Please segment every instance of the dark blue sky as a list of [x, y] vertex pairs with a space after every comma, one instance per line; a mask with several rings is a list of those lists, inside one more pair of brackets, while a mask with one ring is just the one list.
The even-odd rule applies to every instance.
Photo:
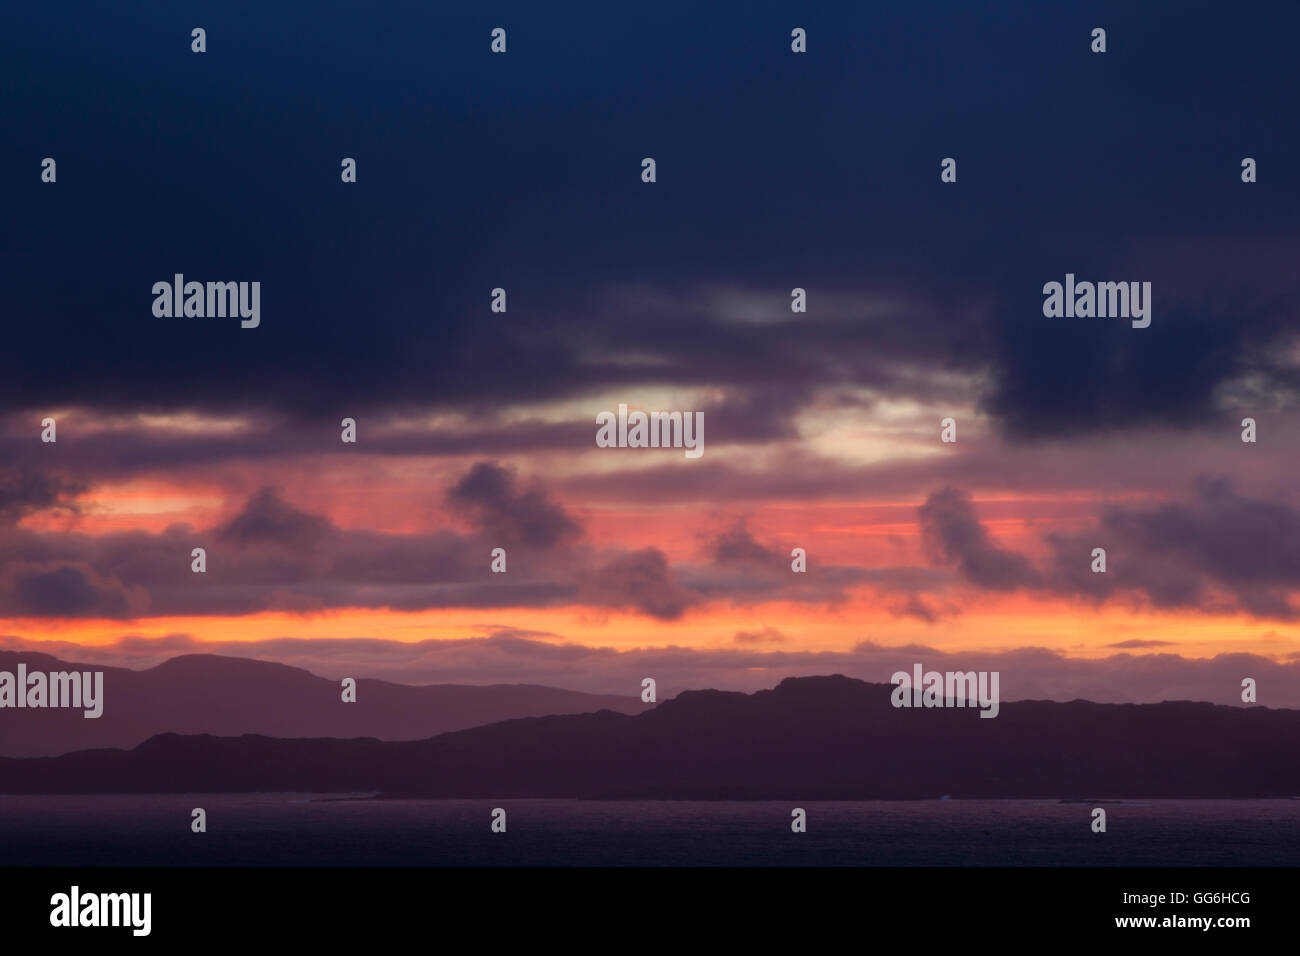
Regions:
[[[990, 370], [983, 404], [1014, 434], [1204, 420], [1224, 379], [1254, 369], [1274, 396], [1295, 386], [1292, 369], [1272, 367], [1279, 337], [1295, 330], [1297, 185], [1295, 4], [916, 4], [658, 4], [622, 11], [600, 3], [547, 5], [159, 3], [132, 9], [72, 3], [14, 9], [3, 37], [4, 167], [12, 239], [5, 274], [8, 347], [0, 358], [0, 403], [12, 410], [70, 403], [102, 408], [246, 408], [310, 415], [347, 406], [497, 405], [645, 380], [779, 392], [795, 405], [819, 383], [871, 384], [874, 359], [911, 367]], [[810, 289], [808, 324], [737, 328], [712, 317], [609, 304], [608, 289], [634, 287], [670, 294], [705, 284], [764, 291], [786, 301], [793, 285]], [[1094, 279], [1154, 280], [1153, 328], [1044, 320], [1040, 286], [1071, 271]], [[153, 318], [150, 287], [178, 271], [195, 280], [261, 280], [263, 325]], [[924, 303], [924, 317], [883, 335], [875, 325], [817, 315], [818, 296], [870, 291]], [[492, 287], [509, 289], [508, 315], [487, 311]], [[958, 184], [939, 183], [939, 159], [958, 158]], [[809, 53], [789, 52], [791, 27], [808, 29]], [[341, 157], [358, 159], [359, 183], [339, 182]], [[489, 53], [490, 29], [507, 28], [509, 53]], [[1240, 183], [1241, 157], [1258, 159], [1260, 182]], [[1088, 51], [1093, 26], [1108, 29], [1108, 53]], [[58, 160], [58, 184], [39, 182], [42, 157]], [[207, 29], [208, 53], [190, 53], [191, 27]], [[640, 182], [641, 157], [658, 160], [658, 183]]]

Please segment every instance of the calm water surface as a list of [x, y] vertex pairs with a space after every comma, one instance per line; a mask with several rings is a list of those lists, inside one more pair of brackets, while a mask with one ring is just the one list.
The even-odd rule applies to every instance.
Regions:
[[[1091, 804], [1061, 804], [1053, 801], [753, 802], [525, 800], [338, 800], [337, 795], [269, 794], [73, 796], [0, 796], [0, 865], [349, 865], [961, 865], [1245, 865], [1290, 866], [1300, 864], [1300, 800], [1106, 802], [1109, 829], [1103, 835], [1090, 832]], [[807, 833], [790, 832], [791, 810], [796, 804], [808, 810]], [[498, 805], [507, 810], [507, 833], [490, 832], [491, 810]], [[190, 832], [191, 809], [207, 810], [207, 833]]]

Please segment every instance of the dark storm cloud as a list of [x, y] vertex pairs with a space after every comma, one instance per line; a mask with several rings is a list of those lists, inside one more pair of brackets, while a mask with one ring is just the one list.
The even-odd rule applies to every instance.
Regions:
[[[1049, 556], [1040, 568], [1025, 555], [996, 547], [978, 520], [968, 497], [952, 488], [932, 493], [917, 514], [926, 540], [936, 561], [955, 565], [966, 580], [977, 587], [998, 591], [1027, 588], [1100, 602], [1135, 593], [1157, 608], [1196, 608], [1209, 611], [1245, 613], [1255, 617], [1293, 620], [1300, 616], [1289, 596], [1300, 584], [1300, 511], [1288, 504], [1242, 496], [1223, 480], [1199, 479], [1190, 498], [1150, 507], [1110, 506], [1103, 511], [1094, 528], [1082, 533], [1045, 535]], [[1093, 548], [1105, 548], [1108, 566], [1104, 573], [1092, 572]]]
[[[1104, 598], [1117, 588], [1137, 588], [1145, 592], [1153, 604], [1162, 607], [1212, 606], [1221, 591], [1235, 608], [1258, 617], [1293, 619], [1300, 615], [1288, 597], [1300, 584], [1300, 512], [1291, 505], [1242, 496], [1223, 480], [1198, 479], [1192, 499], [1184, 502], [1172, 502], [1149, 509], [1113, 508], [1104, 511], [1092, 544], [1073, 536], [1052, 538], [1059, 586], [1090, 596]], [[1107, 546], [1108, 574], [1080, 574], [1076, 568], [1087, 565], [1085, 547]], [[1106, 587], [1090, 579], [1107, 579]]]
[[[1300, 445], [1300, 430], [1290, 414], [1260, 415], [1259, 424], [1269, 440], [1250, 446], [1240, 442], [1240, 425], [1229, 419], [1219, 431], [1193, 435], [1153, 435], [1148, 431], [1126, 436], [1096, 436], [1032, 444], [981, 435], [975, 441], [967, 430], [940, 455], [890, 458], [863, 464], [821, 456], [801, 447], [794, 466], [774, 468], [741, 460], [704, 457], [687, 468], [651, 463], [598, 474], [575, 474], [559, 480], [556, 487], [566, 495], [594, 501], [622, 501], [632, 498], [645, 503], [715, 502], [721, 487], [733, 502], [882, 500], [912, 501], [932, 487], [947, 485], [1032, 495], [1085, 493], [1099, 497], [1139, 494], [1164, 495], [1168, 488], [1207, 468], [1207, 450], [1215, 469], [1231, 475], [1240, 486], [1257, 488], [1268, 497], [1294, 497], [1294, 483], [1286, 477], [1294, 466], [1294, 448]], [[908, 429], [898, 428], [890, 435], [913, 444], [938, 443], [940, 429], [938, 417], [916, 420]]]
[[581, 591], [583, 600], [600, 606], [636, 609], [642, 613], [661, 620], [679, 619], [691, 605], [700, 602], [701, 596], [679, 584], [664, 554], [654, 547], [617, 554], [605, 560], [583, 579]]
[[58, 507], [67, 510], [75, 510], [75, 506], [64, 499], [75, 495], [85, 490], [85, 485], [55, 474], [23, 468], [0, 468], [0, 525], [14, 523], [29, 513]]
[[783, 599], [830, 606], [844, 601], [854, 588], [870, 583], [887, 590], [910, 590], [907, 570], [895, 568], [870, 569], [856, 566], [823, 564], [805, 550], [805, 572], [793, 571], [793, 547], [762, 543], [749, 530], [745, 519], [740, 518], [715, 534], [703, 536], [702, 547], [705, 563], [680, 565], [677, 569], [680, 578], [693, 590], [707, 597], [726, 599], [737, 605], [750, 605]]
[[488, 536], [504, 545], [521, 544], [532, 547], [549, 548], [580, 536], [582, 529], [559, 505], [548, 500], [539, 482], [526, 489], [519, 488], [514, 470], [494, 463], [481, 462], [474, 465], [464, 477], [447, 491], [446, 500], [453, 510], [465, 513]]
[[918, 594], [911, 594], [904, 601], [894, 603], [890, 607], [891, 612], [900, 617], [913, 617], [931, 625], [944, 617], [951, 616], [957, 613], [956, 605], [946, 604], [940, 606], [933, 602], [927, 601]]
[[937, 562], [956, 566], [963, 576], [978, 587], [994, 590], [1010, 590], [1033, 584], [1038, 578], [1030, 563], [1024, 556], [997, 547], [975, 515], [968, 497], [956, 489], [948, 488], [931, 494], [918, 511], [918, 518], [926, 548]]
[[[341, 445], [339, 419], [323, 415], [311, 421], [252, 415], [244, 427], [231, 432], [192, 432], [176, 426], [93, 423], [81, 432], [82, 416], [75, 414], [60, 420], [59, 465], [70, 474], [112, 479], [146, 471], [201, 470], [204, 466], [225, 462], [269, 462], [337, 452], [342, 448], [350, 455], [402, 456], [465, 456], [485, 454], [517, 454], [590, 444], [595, 427], [585, 421], [504, 423], [487, 414], [468, 425], [434, 428], [395, 424], [385, 415], [356, 418], [360, 439], [354, 447]], [[40, 452], [31, 414], [12, 414], [4, 418], [0, 443], [0, 461], [31, 462]]]
[[[1111, 52], [1090, 55], [1086, 24], [1067, 8], [1024, 2], [990, 12], [952, 3], [937, 17], [864, 6], [815, 22], [807, 56], [788, 53], [789, 18], [778, 11], [588, 5], [567, 16], [507, 3], [512, 52], [493, 58], [477, 14], [415, 6], [402, 11], [403, 30], [365, 31], [348, 5], [312, 11], [310, 43], [300, 14], [236, 2], [208, 15], [212, 50], [196, 57], [171, 22], [75, 2], [55, 32], [33, 7], [16, 12], [0, 79], [9, 95], [4, 175], [16, 186], [6, 213], [19, 242], [9, 258], [7, 347], [0, 355], [0, 405], [10, 408], [272, 410], [302, 421], [386, 409], [497, 407], [648, 383], [750, 389], [757, 421], [779, 434], [783, 417], [761, 412], [763, 389], [787, 390], [782, 416], [825, 384], [871, 385], [901, 396], [933, 397], [936, 378], [898, 370], [990, 372], [979, 397], [1016, 437], [1206, 421], [1229, 380], [1252, 372], [1270, 399], [1296, 387], [1291, 363], [1271, 361], [1297, 307], [1296, 284], [1261, 257], [1228, 273], [1220, 242], [1266, 249], [1290, 229], [1300, 187], [1281, 165], [1299, 144], [1288, 114], [1299, 68], [1290, 47], [1300, 12], [1269, 6], [1267, 31], [1253, 12], [1226, 20], [1210, 5], [1187, 7], [1176, 18], [1119, 7], [1109, 12]], [[1087, 277], [1155, 281], [1153, 327], [1137, 331], [1100, 320], [1044, 320], [1039, 289], [1070, 270]], [[605, 290], [642, 283], [672, 295], [706, 284], [761, 291], [787, 305], [791, 286], [809, 289], [809, 313], [764, 325], [718, 318], [717, 309], [610, 308]], [[263, 324], [152, 317], [150, 286], [179, 272], [193, 280], [261, 280]], [[826, 315], [828, 301], [851, 293], [903, 298], [900, 316]], [[1171, 236], [1197, 236], [1170, 268], [1158, 258]], [[58, 183], [39, 183], [36, 154], [58, 159]], [[1258, 153], [1261, 182], [1241, 184], [1238, 162]], [[939, 184], [938, 159], [958, 158], [959, 183]], [[358, 183], [339, 183], [341, 156], [358, 158]], [[639, 182], [642, 156], [658, 158], [659, 182]], [[489, 312], [490, 289], [508, 289], [509, 312]], [[1203, 295], [1181, 302], [1176, 288], [1206, 277]], [[338, 70], [338, 60], [373, 63], [374, 70]]]
[[320, 546], [326, 538], [334, 534], [334, 529], [328, 520], [320, 516], [306, 514], [283, 501], [272, 488], [264, 487], [248, 500], [242, 510], [229, 521], [215, 529], [215, 535], [220, 542], [243, 547], [250, 547], [262, 544], [273, 544], [300, 551], [309, 551]]
[[[1217, 426], [1234, 418], [1223, 406], [1224, 398], [1238, 398], [1232, 410], [1256, 415], [1276, 410], [1298, 396], [1295, 359], [1279, 360], [1295, 347], [1300, 293], [1293, 279], [1260, 268], [1253, 286], [1267, 290], [1267, 301], [1252, 293], [1190, 301], [1178, 291], [1186, 276], [1152, 267], [1141, 255], [1111, 259], [1078, 279], [1146, 279], [1153, 282], [1153, 324], [1147, 329], [1132, 329], [1127, 321], [1108, 319], [1046, 319], [1040, 314], [1041, 296], [1006, 307], [1005, 320], [997, 324], [992, 351], [993, 388], [982, 397], [982, 405], [1010, 434], [1038, 439], [1070, 434], [1101, 433], [1149, 426], [1198, 429]], [[1036, 292], [1032, 279], [1063, 281], [1065, 271], [1042, 268], [1025, 275], [1024, 287]], [[1189, 271], [1214, 269], [1207, 250], [1193, 252], [1183, 268]], [[1238, 396], [1229, 394], [1241, 382], [1251, 391]], [[1241, 401], [1249, 393], [1251, 405]]]
[[144, 613], [148, 607], [148, 594], [143, 588], [126, 588], [118, 581], [103, 576], [86, 564], [36, 565], [20, 562], [0, 564], [0, 613], [8, 617], [109, 618], [128, 618]]
[[719, 565], [757, 565], [770, 570], [783, 563], [784, 559], [780, 553], [759, 543], [743, 523], [738, 523], [719, 535], [712, 544], [714, 562]]
[[[563, 422], [505, 419], [498, 409], [475, 409], [459, 423], [419, 424], [396, 418], [391, 410], [357, 416], [352, 408], [359, 438], [355, 445], [340, 443], [340, 419], [322, 412], [308, 420], [254, 412], [230, 431], [191, 431], [180, 425], [96, 419], [93, 413], [75, 412], [60, 419], [59, 467], [67, 473], [66, 492], [82, 490], [74, 486], [144, 473], [199, 474], [209, 465], [246, 462], [265, 463], [328, 455], [412, 457], [458, 457], [547, 453], [559, 449], [586, 450], [594, 447], [595, 415], [604, 407], [593, 398], [589, 415]], [[770, 442], [795, 437], [793, 418], [801, 408], [802, 390], [742, 388], [732, 395], [701, 405], [709, 425], [708, 446]], [[23, 473], [32, 472], [45, 446], [35, 440], [34, 419], [31, 413], [14, 413], [0, 418], [0, 461], [23, 463]], [[640, 387], [630, 387], [623, 400], [636, 405]]]

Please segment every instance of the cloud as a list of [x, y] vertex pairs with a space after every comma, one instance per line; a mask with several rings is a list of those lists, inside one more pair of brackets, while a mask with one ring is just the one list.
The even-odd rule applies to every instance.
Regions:
[[244, 547], [256, 547], [270, 544], [294, 550], [310, 550], [320, 547], [327, 539], [337, 535], [337, 531], [326, 518], [308, 514], [288, 504], [272, 488], [264, 487], [248, 500], [240, 512], [229, 521], [215, 529], [215, 536], [220, 543]]
[[749, 605], [776, 600], [788, 600], [827, 606], [843, 602], [854, 588], [873, 581], [880, 584], [893, 579], [890, 572], [898, 569], [866, 569], [855, 566], [824, 564], [813, 561], [806, 572], [793, 572], [790, 550], [760, 542], [748, 529], [746, 519], [738, 518], [716, 533], [702, 535], [702, 551], [708, 562], [702, 564], [684, 563], [676, 567], [677, 574], [685, 585], [705, 598], [726, 600], [737, 605]]
[[478, 462], [446, 493], [446, 500], [451, 508], [468, 515], [477, 527], [492, 540], [506, 546], [519, 544], [539, 548], [551, 548], [581, 536], [582, 528], [559, 504], [548, 500], [539, 482], [526, 489], [519, 489], [514, 469], [487, 462]]
[[0, 524], [13, 524], [26, 515], [34, 512], [56, 508], [75, 512], [75, 503], [67, 499], [86, 491], [87, 484], [57, 475], [28, 468], [6, 467], [0, 469]]
[[674, 620], [680, 618], [689, 607], [701, 601], [701, 596], [688, 590], [677, 582], [664, 554], [654, 547], [616, 554], [607, 558], [582, 582], [580, 593], [583, 600], [600, 606], [632, 608], [659, 620]]
[[[454, 607], [548, 607], [584, 604], [595, 608], [629, 610], [661, 621], [679, 620], [688, 610], [709, 601], [787, 600], [820, 603], [839, 601], [862, 576], [858, 569], [826, 566], [815, 575], [792, 575], [778, 556], [737, 527], [723, 536], [724, 566], [673, 565], [659, 548], [596, 548], [580, 543], [583, 527], [547, 495], [539, 481], [523, 487], [512, 470], [490, 463], [477, 463], [451, 484], [445, 499], [474, 525], [468, 534], [446, 529], [420, 533], [388, 533], [338, 527], [326, 517], [302, 510], [268, 486], [250, 495], [231, 518], [206, 530], [178, 523], [156, 533], [133, 531], [91, 535], [74, 531], [41, 531], [20, 527], [0, 528], [0, 579], [10, 582], [9, 614], [32, 617], [240, 615], [269, 611], [309, 614], [335, 608], [386, 608], [405, 611]], [[505, 545], [526, 552], [509, 560], [507, 575], [489, 573], [490, 548]], [[191, 551], [204, 547], [207, 571], [201, 574], [191, 572]], [[755, 569], [746, 561], [766, 556], [769, 564]]]
[[1015, 285], [1003, 298], [1001, 316], [989, 325], [990, 385], [980, 406], [998, 421], [1005, 435], [1033, 442], [1054, 437], [1156, 430], [1199, 430], [1211, 426], [1230, 426], [1242, 414], [1260, 415], [1292, 408], [1300, 396], [1294, 315], [1300, 304], [1300, 287], [1286, 263], [1286, 250], [1300, 252], [1294, 238], [1270, 241], [1258, 236], [1178, 235], [1176, 230], [1139, 239], [1131, 234], [1113, 248], [1081, 249], [1071, 268], [1080, 281], [1144, 279], [1152, 284], [1152, 326], [1134, 330], [1125, 319], [1046, 319], [1041, 312], [1043, 282], [1065, 280], [1058, 248], [1036, 252], [1010, 263], [1006, 281]]
[[31, 563], [17, 562], [5, 566], [0, 573], [0, 613], [10, 617], [107, 618], [130, 618], [142, 613], [148, 608], [148, 593], [142, 588], [125, 586], [118, 580], [102, 575], [86, 564]]
[[711, 544], [714, 563], [720, 566], [743, 566], [752, 565], [770, 570], [786, 564], [786, 559], [775, 550], [759, 543], [748, 530], [743, 521], [737, 521], [732, 527], [719, 534]]
[[[1168, 502], [1149, 507], [1116, 505], [1105, 508], [1095, 526], [1083, 533], [1050, 533], [1043, 537], [1050, 553], [1042, 567], [1035, 567], [1027, 556], [996, 547], [976, 517], [968, 496], [952, 488], [932, 493], [917, 513], [926, 544], [935, 562], [956, 566], [966, 581], [979, 588], [996, 591], [1022, 588], [1102, 602], [1127, 594], [1139, 596], [1155, 608], [1193, 608], [1220, 613], [1240, 612], [1256, 617], [1291, 621], [1300, 616], [1289, 595], [1300, 586], [1300, 511], [1287, 504], [1239, 495], [1226, 480], [1197, 479], [1190, 500]], [[1092, 550], [1098, 546], [1106, 549], [1107, 571], [1092, 572]]]
[[[1300, 512], [1287, 504], [1239, 495], [1226, 480], [1197, 479], [1190, 500], [1168, 502], [1150, 508], [1112, 507], [1104, 511], [1095, 530], [1087, 537], [1054, 534], [1049, 540], [1055, 552], [1055, 589], [1102, 599], [1121, 589], [1141, 592], [1155, 607], [1233, 610], [1263, 618], [1293, 620], [1299, 615], [1289, 596], [1300, 584]], [[1104, 574], [1085, 573], [1087, 548], [1106, 545], [1109, 570]]]
[[1021, 555], [1001, 549], [992, 543], [986, 531], [976, 517], [968, 497], [956, 489], [947, 488], [930, 494], [917, 513], [924, 544], [937, 563], [956, 566], [963, 576], [978, 587], [1000, 591], [1011, 590], [1036, 583], [1037, 577], [1029, 561]]
[[780, 630], [770, 627], [765, 627], [758, 631], [737, 631], [734, 635], [733, 639], [735, 643], [748, 645], [759, 644], [786, 643], [787, 638]]
[[[0, 354], [0, 407], [278, 411], [304, 424], [397, 409], [473, 409], [588, 396], [610, 386], [700, 387], [804, 397], [821, 385], [869, 385], [901, 399], [951, 394], [942, 372], [980, 375], [988, 409], [1017, 437], [1200, 424], [1233, 379], [1259, 379], [1262, 394], [1279, 398], [1295, 385], [1277, 347], [1296, 309], [1289, 219], [1298, 186], [1282, 176], [1246, 188], [1269, 200], [1249, 203], [1212, 150], [1187, 150], [1177, 168], [1161, 167], [1163, 144], [1195, 142], [1210, 115], [1234, 143], [1268, 128], [1275, 155], [1292, 153], [1297, 133], [1272, 121], [1290, 105], [1269, 70], [1298, 24], [1294, 10], [1277, 11], [1270, 37], [1227, 32], [1208, 7], [1164, 23], [1155, 12], [1135, 14], [1136, 32], [1159, 30], [1128, 87], [1149, 125], [1140, 143], [1123, 123], [1099, 124], [1082, 140], [1062, 101], [1094, 116], [1116, 109], [1113, 89], [1055, 67], [1065, 47], [1036, 42], [1074, 29], [1068, 8], [994, 25], [977, 9], [950, 12], [942, 28], [901, 15], [882, 27], [869, 10], [845, 11], [837, 22], [844, 36], [926, 36], [935, 66], [879, 104], [872, 124], [806, 123], [798, 139], [773, 136], [763, 117], [796, 114], [814, 89], [827, 116], [852, 115], [854, 90], [883, 88], [908, 69], [904, 42], [852, 60], [809, 57], [799, 82], [771, 69], [763, 45], [747, 42], [711, 51], [709, 72], [690, 68], [645, 84], [654, 51], [674, 42], [670, 18], [537, 23], [532, 48], [577, 45], [587, 56], [488, 130], [480, 118], [501, 108], [498, 84], [456, 82], [483, 69], [469, 48], [444, 50], [437, 63], [393, 52], [337, 22], [319, 23], [322, 39], [385, 60], [385, 70], [331, 87], [325, 124], [294, 77], [321, 75], [311, 47], [280, 49], [275, 40], [295, 28], [288, 13], [265, 14], [266, 29], [240, 48], [256, 63], [276, 55], [285, 68], [261, 88], [287, 111], [262, 128], [266, 152], [223, 155], [202, 146], [243, 135], [242, 88], [207, 91], [184, 68], [128, 63], [106, 84], [92, 57], [66, 57], [47, 97], [9, 109], [5, 122], [17, 142], [38, 142], [47, 128], [72, 129], [104, 103], [126, 115], [169, 117], [167, 124], [107, 128], [94, 146], [99, 202], [50, 190], [12, 196], [8, 214], [26, 240], [11, 254], [10, 270], [30, 279], [10, 290], [10, 346]], [[342, 129], [394, 156], [440, 155], [439, 173], [461, 190], [423, 190], [419, 163], [391, 166], [362, 184], [371, 217], [349, 204], [321, 203], [318, 179], [261, 173], [267, 158], [326, 148]], [[1138, 331], [1102, 321], [1044, 320], [1039, 289], [1069, 268], [1087, 278], [1152, 279], [1157, 293], [1152, 329]], [[149, 311], [151, 283], [180, 271], [192, 279], [257, 278], [264, 281], [263, 324], [251, 332], [220, 321], [156, 320]], [[941, 140], [960, 141], [980, 190], [959, 204], [918, 156], [940, 155]], [[650, 124], [666, 157], [661, 185], [629, 193], [626, 149]], [[139, 154], [184, 170], [206, 189], [188, 203], [159, 202], [159, 181], [137, 175]], [[28, 28], [29, 47], [0, 65], [8, 89], [65, 52], [46, 30]], [[155, 25], [126, 16], [102, 27], [106, 46], [157, 37]], [[403, 123], [409, 105], [391, 89], [423, 89], [439, 126]], [[484, 312], [502, 262], [512, 262], [509, 319]], [[1216, 69], [1193, 69], [1167, 52], [1199, 47], [1214, 36]], [[697, 36], [717, 36], [734, 27], [722, 10], [696, 11]], [[916, 154], [877, 149], [880, 129], [918, 144]], [[507, 176], [517, 142], [530, 142], [529, 176]], [[446, 27], [431, 11], [412, 11], [410, 36]], [[785, 409], [735, 422], [780, 434]], [[971, 46], [1023, 51], [969, 68]], [[1018, 143], [1016, 176], [983, 175], [1006, 164], [1005, 143]], [[847, 201], [865, 182], [890, 183], [865, 205]], [[788, 311], [793, 282], [809, 290], [808, 313]], [[1048, 204], [1071, 229], [1043, 232]], [[190, 108], [196, 94], [216, 97], [200, 119]], [[59, 317], [59, 348], [49, 345], [49, 315]], [[86, 236], [112, 236], [88, 256]], [[79, 262], [78, 282], [67, 281], [65, 263]], [[610, 32], [631, 41], [599, 45]]]
[[890, 607], [891, 612], [900, 617], [913, 617], [928, 623], [935, 623], [943, 617], [953, 616], [959, 612], [955, 605], [947, 603], [937, 607], [935, 603], [927, 601], [917, 594], [911, 594], [903, 601], [894, 603]]
[[1300, 708], [1300, 658], [1282, 662], [1251, 654], [1221, 654], [1201, 659], [1170, 653], [1142, 654], [1121, 653], [1098, 659], [1071, 658], [1059, 651], [1030, 646], [1002, 652], [945, 652], [923, 645], [888, 646], [864, 640], [846, 651], [822, 652], [764, 648], [764, 642], [735, 642], [723, 649], [701, 650], [669, 645], [624, 650], [569, 642], [557, 635], [541, 636], [508, 629], [485, 627], [483, 636], [456, 640], [306, 639], [287, 637], [256, 641], [178, 643], [176, 634], [161, 640], [151, 652], [149, 641], [136, 636], [111, 644], [84, 647], [68, 643], [27, 640], [20, 636], [0, 637], [0, 648], [48, 653], [69, 661], [116, 666], [149, 667], [183, 652], [224, 654], [286, 663], [335, 680], [345, 676], [385, 679], [400, 683], [533, 683], [598, 693], [639, 694], [641, 678], [654, 676], [662, 700], [688, 689], [713, 688], [747, 691], [773, 687], [786, 677], [839, 673], [871, 682], [888, 683], [892, 674], [920, 663], [927, 670], [997, 670], [1002, 700], [1048, 699], [1127, 703], [1193, 700], [1240, 706], [1241, 679], [1248, 676], [1257, 680], [1260, 706]]

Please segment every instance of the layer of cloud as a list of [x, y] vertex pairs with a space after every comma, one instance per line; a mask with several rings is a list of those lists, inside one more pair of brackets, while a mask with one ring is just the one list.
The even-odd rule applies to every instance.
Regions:
[[[1286, 504], [1240, 495], [1226, 481], [1198, 479], [1190, 499], [1147, 506], [1111, 506], [1104, 508], [1095, 527], [1080, 533], [1052, 533], [1045, 537], [1051, 555], [1039, 566], [1026, 555], [997, 547], [977, 518], [968, 496], [952, 488], [932, 493], [919, 511], [921, 527], [934, 560], [954, 566], [968, 584], [987, 591], [1028, 589], [1097, 602], [1136, 596], [1156, 609], [1198, 609], [1220, 613], [1242, 613], [1261, 618], [1293, 620], [1300, 614], [1290, 596], [1300, 585], [1300, 511]], [[1094, 570], [1096, 548], [1105, 549], [1106, 570]]]
[[1117, 654], [1098, 659], [1073, 658], [1039, 646], [994, 653], [946, 652], [925, 645], [886, 646], [865, 640], [844, 652], [812, 652], [764, 647], [777, 643], [778, 632], [764, 628], [760, 640], [739, 639], [726, 649], [706, 650], [669, 646], [622, 650], [567, 642], [559, 635], [486, 627], [483, 636], [458, 640], [299, 639], [287, 637], [253, 642], [197, 641], [180, 633], [156, 640], [129, 636], [113, 644], [92, 647], [0, 636], [0, 649], [41, 651], [75, 662], [145, 668], [181, 653], [214, 653], [276, 661], [301, 667], [334, 680], [346, 676], [379, 678], [401, 683], [534, 683], [596, 693], [639, 693], [641, 679], [654, 676], [661, 701], [686, 689], [715, 688], [748, 691], [771, 687], [786, 677], [838, 673], [877, 683], [888, 683], [893, 673], [920, 663], [927, 670], [997, 670], [1002, 700], [1044, 699], [1131, 703], [1186, 699], [1241, 706], [1241, 681], [1248, 676], [1256, 681], [1260, 706], [1300, 708], [1300, 659], [1282, 663], [1251, 654], [1221, 654], [1207, 658], [1189, 658], [1175, 653]]
[[[582, 543], [583, 525], [536, 481], [524, 486], [511, 468], [480, 461], [445, 491], [447, 508], [468, 527], [402, 534], [340, 528], [325, 516], [304, 512], [268, 486], [251, 495], [235, 515], [208, 530], [177, 523], [158, 533], [133, 531], [93, 535], [72, 531], [39, 531], [17, 526], [0, 529], [0, 617], [127, 618], [182, 615], [242, 615], [265, 611], [310, 612], [349, 607], [413, 610], [447, 607], [548, 607], [571, 604], [631, 611], [667, 622], [708, 601], [752, 602], [782, 598], [812, 604], [838, 602], [863, 576], [857, 569], [826, 566], [816, 575], [797, 575], [740, 527], [724, 533], [710, 562], [671, 564], [659, 548], [596, 548]], [[489, 559], [496, 548], [506, 549], [506, 573], [492, 573]], [[206, 571], [194, 574], [190, 566], [193, 548], [204, 548]]]

